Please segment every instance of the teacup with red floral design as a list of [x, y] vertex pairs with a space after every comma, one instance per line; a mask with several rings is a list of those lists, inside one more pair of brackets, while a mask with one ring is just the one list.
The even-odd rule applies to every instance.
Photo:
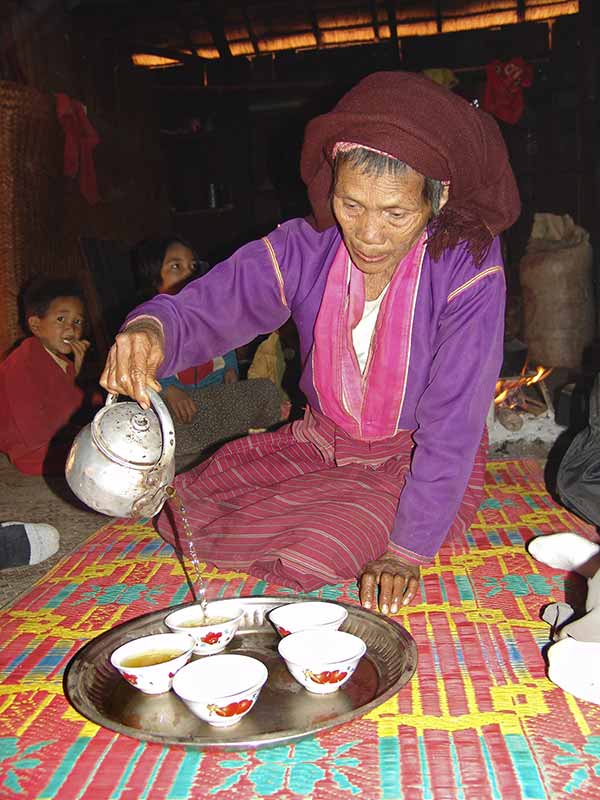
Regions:
[[228, 600], [214, 601], [208, 603], [204, 613], [200, 605], [196, 604], [179, 609], [168, 614], [164, 621], [166, 626], [173, 631], [187, 633], [193, 636], [195, 643], [194, 653], [198, 655], [211, 655], [224, 650], [234, 636], [244, 616], [244, 610], [239, 602], [233, 598]]
[[333, 602], [319, 601], [301, 601], [294, 603], [290, 603], [276, 607], [269, 614], [269, 619], [276, 629], [280, 636], [284, 637], [288, 635], [302, 630], [315, 629], [324, 629], [337, 630], [345, 620], [348, 614], [347, 610], [339, 604]]
[[191, 657], [195, 646], [195, 639], [188, 633], [166, 633], [144, 636], [127, 642], [116, 649], [111, 656], [111, 664], [120, 672], [121, 676], [133, 686], [146, 694], [160, 694], [171, 690], [173, 678], [177, 671], [187, 663]]
[[281, 639], [278, 650], [292, 676], [309, 691], [318, 694], [328, 694], [336, 691], [350, 679], [367, 648], [363, 640], [352, 634], [335, 630], [313, 630], [295, 632]]
[[179, 671], [173, 683], [173, 690], [187, 706], [191, 712], [211, 725], [218, 727], [230, 727], [240, 721], [253, 707], [268, 676], [268, 670], [262, 662], [252, 657], [235, 654], [221, 654], [213, 657], [194, 661]]

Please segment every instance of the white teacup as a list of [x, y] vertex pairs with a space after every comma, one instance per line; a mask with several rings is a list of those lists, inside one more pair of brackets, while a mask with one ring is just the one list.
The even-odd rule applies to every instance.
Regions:
[[278, 646], [278, 650], [292, 676], [309, 691], [318, 694], [328, 694], [336, 691], [350, 679], [367, 648], [362, 639], [346, 632], [327, 630], [306, 630], [291, 634], [281, 639]]
[[194, 638], [189, 633], [167, 633], [144, 636], [133, 640], [122, 645], [113, 652], [110, 659], [111, 663], [130, 684], [146, 694], [158, 694], [170, 691], [175, 673], [188, 662], [191, 657], [195, 644]]
[[347, 610], [342, 606], [333, 602], [313, 601], [303, 601], [295, 603], [291, 603], [277, 607], [269, 613], [269, 618], [279, 634], [283, 637], [302, 630], [315, 629], [324, 629], [337, 630], [345, 620], [348, 614]]
[[[244, 610], [237, 599], [208, 602], [206, 610], [206, 619], [204, 619], [201, 607], [197, 604], [191, 605], [175, 611], [167, 615], [164, 621], [166, 626], [173, 631], [190, 634], [195, 640], [194, 654], [203, 655], [212, 655], [224, 650], [235, 634], [244, 616]], [[210, 622], [211, 618], [225, 620], [221, 622]]]
[[192, 662], [177, 673], [173, 682], [173, 689], [190, 710], [194, 714], [211, 725], [218, 727], [230, 727], [240, 721], [253, 707], [268, 676], [268, 670], [262, 662], [252, 657], [234, 654], [222, 654]]

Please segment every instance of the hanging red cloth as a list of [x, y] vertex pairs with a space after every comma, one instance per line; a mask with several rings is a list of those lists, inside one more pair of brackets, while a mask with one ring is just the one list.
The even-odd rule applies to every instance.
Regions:
[[84, 107], [79, 101], [71, 99], [67, 95], [60, 93], [56, 95], [56, 106], [57, 116], [65, 134], [64, 163], [64, 175], [74, 178], [79, 172], [79, 184], [82, 195], [92, 206], [99, 201], [93, 155], [93, 150], [101, 140], [88, 118]]
[[520, 56], [505, 62], [495, 60], [486, 67], [486, 86], [482, 106], [484, 110], [494, 115], [499, 119], [510, 124], [516, 124], [521, 117], [524, 109], [524, 101], [522, 89], [531, 86], [533, 81], [533, 68]]

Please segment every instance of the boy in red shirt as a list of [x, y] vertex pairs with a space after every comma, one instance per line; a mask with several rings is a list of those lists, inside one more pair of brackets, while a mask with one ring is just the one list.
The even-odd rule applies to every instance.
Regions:
[[74, 282], [62, 279], [46, 279], [35, 283], [26, 290], [23, 297], [25, 316], [31, 334], [0, 364], [0, 451], [5, 452], [16, 468], [26, 475], [55, 475], [63, 473], [65, 460], [74, 437], [78, 431], [92, 416], [94, 407], [102, 403], [99, 393], [92, 397], [76, 382], [90, 342], [83, 338], [85, 323], [84, 304], [80, 288]]

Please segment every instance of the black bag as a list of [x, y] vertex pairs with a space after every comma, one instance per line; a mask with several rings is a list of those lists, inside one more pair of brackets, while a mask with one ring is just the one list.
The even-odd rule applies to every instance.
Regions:
[[600, 373], [595, 379], [590, 398], [589, 423], [587, 427], [576, 435], [564, 456], [559, 467], [557, 478], [557, 490], [564, 505], [592, 524], [600, 526]]

